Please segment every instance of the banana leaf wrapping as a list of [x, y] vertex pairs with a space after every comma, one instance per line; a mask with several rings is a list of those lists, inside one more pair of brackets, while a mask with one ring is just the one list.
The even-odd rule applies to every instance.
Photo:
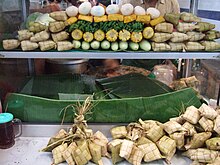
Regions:
[[212, 138], [206, 141], [206, 145], [208, 149], [213, 150], [218, 150], [219, 152], [220, 148], [220, 137], [214, 137], [216, 138]]
[[179, 24], [180, 14], [175, 14], [177, 13], [173, 14], [175, 13], [166, 13], [164, 17], [166, 21], [171, 23], [176, 26]]

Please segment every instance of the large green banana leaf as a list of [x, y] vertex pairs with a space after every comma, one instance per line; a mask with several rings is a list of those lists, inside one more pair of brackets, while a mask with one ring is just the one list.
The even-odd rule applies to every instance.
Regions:
[[119, 98], [125, 98], [144, 97], [148, 97], [171, 92], [174, 91], [169, 87], [163, 83], [155, 79], [152, 79], [145, 76], [141, 74], [133, 73], [131, 74], [126, 74], [126, 75], [109, 78], [105, 78], [96, 80], [97, 82], [104, 91], [108, 91], [110, 94], [115, 96]]
[[[155, 96], [149, 97], [143, 97], [133, 98], [119, 99], [97, 100], [93, 102], [95, 106], [92, 110], [92, 114], [85, 117], [91, 122], [110, 123], [118, 122], [121, 123], [125, 123], [137, 121], [139, 118], [146, 119], [152, 119], [164, 122], [168, 120], [172, 117], [178, 116], [181, 111], [186, 107], [192, 105], [198, 107], [202, 104], [199, 99], [196, 95], [193, 89], [189, 88], [181, 90]], [[7, 96], [4, 107], [8, 104], [8, 112], [13, 113], [15, 117], [19, 118], [23, 121], [28, 122], [33, 122], [60, 123], [64, 113], [60, 113], [63, 108], [70, 104], [77, 104], [78, 101], [47, 99], [45, 98], [26, 95], [22, 94], [12, 93]], [[68, 110], [66, 114], [65, 122], [73, 122], [74, 111]]]

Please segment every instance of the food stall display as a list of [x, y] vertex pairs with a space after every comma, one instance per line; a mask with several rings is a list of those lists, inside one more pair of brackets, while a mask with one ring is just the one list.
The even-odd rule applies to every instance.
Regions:
[[18, 30], [18, 39], [8, 39], [3, 41], [3, 48], [6, 50], [11, 50], [16, 49], [20, 46], [23, 51], [31, 51], [40, 48], [41, 51], [47, 51], [55, 49], [59, 51], [65, 51], [73, 49], [92, 50], [101, 50], [124, 51], [128, 50], [135, 51], [141, 50], [147, 52], [151, 50], [156, 52], [160, 51], [214, 51], [220, 49], [220, 44], [214, 40], [220, 38], [220, 32], [213, 30], [215, 25], [207, 22], [203, 22], [200, 18], [190, 13], [185, 12], [178, 14], [167, 13], [165, 16], [161, 16], [159, 11], [155, 8], [148, 8], [146, 12], [142, 7], [138, 6], [134, 8], [131, 4], [122, 5], [120, 9], [115, 3], [106, 7], [100, 6], [91, 6], [90, 2], [84, 2], [79, 7], [71, 6], [66, 9], [66, 11], [58, 11], [43, 15], [41, 14], [36, 18], [36, 14], [30, 17], [26, 25], [26, 29]]

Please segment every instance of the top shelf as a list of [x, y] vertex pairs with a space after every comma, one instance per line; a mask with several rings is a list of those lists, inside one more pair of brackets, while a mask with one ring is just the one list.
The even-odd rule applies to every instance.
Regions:
[[90, 59], [180, 59], [178, 58], [187, 59], [220, 59], [220, 52], [103, 52], [99, 52], [91, 51], [85, 52], [81, 51], [65, 52], [31, 52], [11, 51], [0, 51], [0, 58], [29, 58], [34, 59], [43, 58], [50, 59], [48, 58], [57, 59], [83, 59], [81, 58]]

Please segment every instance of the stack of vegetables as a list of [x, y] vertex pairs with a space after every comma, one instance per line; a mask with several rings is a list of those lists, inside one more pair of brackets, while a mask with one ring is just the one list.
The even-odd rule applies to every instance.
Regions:
[[142, 161], [149, 162], [160, 159], [165, 159], [169, 163], [176, 152], [176, 150], [185, 151], [182, 155], [188, 157], [193, 160], [193, 164], [197, 165], [204, 164], [215, 165], [220, 164], [219, 150], [220, 136], [219, 138], [220, 132], [219, 128], [220, 120], [220, 116], [218, 112], [205, 104], [202, 104], [199, 109], [193, 106], [188, 107], [182, 115], [176, 118], [172, 118], [167, 122], [163, 124], [159, 122], [151, 120], [142, 121], [140, 118], [138, 123], [132, 123], [127, 126], [119, 126], [111, 129], [113, 140], [108, 143], [108, 147], [112, 154], [112, 160], [113, 164], [121, 161], [125, 159], [130, 163], [136, 165], [140, 165]]
[[[28, 23], [28, 29], [18, 31], [18, 39], [9, 39], [3, 41], [3, 46], [5, 50], [10, 50], [18, 48], [20, 44], [23, 51], [27, 51], [34, 50], [40, 47], [41, 51], [45, 51], [57, 48], [58, 51], [62, 51], [74, 49], [81, 49], [86, 50], [93, 49], [97, 50], [98, 49], [118, 51], [122, 50], [131, 50], [136, 51], [140, 49], [143, 51], [169, 51], [211, 51], [220, 49], [220, 44], [214, 41], [215, 39], [220, 38], [220, 32], [213, 30], [216, 25], [200, 21], [201, 19], [189, 13], [173, 14], [171, 13], [164, 16], [160, 16], [160, 12], [155, 8], [148, 8], [145, 12], [145, 9], [139, 6], [134, 7], [130, 4], [125, 4], [120, 7], [116, 4], [112, 4], [106, 7], [100, 6], [92, 6], [90, 2], [84, 2], [79, 7], [71, 6], [64, 11], [53, 12], [44, 16], [40, 15], [37, 19]], [[46, 19], [48, 23], [45, 23], [44, 19]]]

